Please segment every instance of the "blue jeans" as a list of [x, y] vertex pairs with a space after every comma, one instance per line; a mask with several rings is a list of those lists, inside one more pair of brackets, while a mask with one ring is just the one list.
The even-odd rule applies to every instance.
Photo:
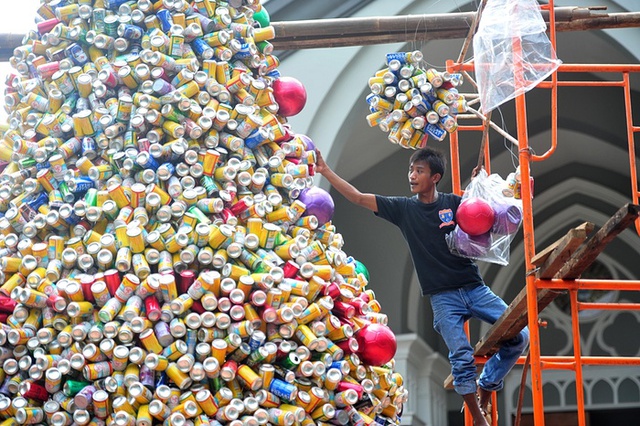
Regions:
[[[443, 338], [449, 350], [449, 359], [451, 363], [454, 387], [456, 392], [461, 395], [475, 393], [477, 389], [476, 378], [476, 367], [473, 354], [474, 350], [464, 330], [464, 322], [471, 318], [476, 318], [491, 324], [495, 323], [507, 308], [506, 303], [499, 297], [494, 294], [488, 286], [483, 285], [472, 287], [464, 287], [431, 295], [430, 299], [434, 317], [434, 328]], [[529, 334], [528, 329], [524, 328], [519, 335], [508, 341], [503, 342], [499, 351], [490, 358], [486, 363], [477, 384], [483, 389], [493, 391], [503, 389], [503, 379], [515, 364], [529, 342]]]

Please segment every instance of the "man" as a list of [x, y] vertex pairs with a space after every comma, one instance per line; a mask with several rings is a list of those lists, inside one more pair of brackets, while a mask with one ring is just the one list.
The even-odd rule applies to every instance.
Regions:
[[443, 338], [448, 348], [455, 390], [462, 396], [477, 426], [487, 426], [488, 410], [491, 393], [502, 388], [504, 378], [514, 365], [528, 344], [529, 336], [526, 328], [514, 339], [504, 342], [499, 352], [487, 361], [477, 383], [473, 351], [464, 329], [464, 322], [472, 317], [493, 324], [507, 308], [506, 303], [492, 292], [484, 283], [477, 266], [472, 260], [451, 254], [444, 237], [456, 227], [455, 215], [462, 198], [458, 195], [438, 192], [436, 188], [445, 171], [445, 162], [443, 154], [428, 147], [415, 152], [411, 157], [408, 178], [413, 197], [389, 197], [361, 192], [330, 169], [319, 151], [317, 157], [316, 170], [329, 181], [334, 188], [351, 202], [368, 209], [397, 226], [407, 242], [423, 295], [429, 296], [434, 316], [434, 328]]

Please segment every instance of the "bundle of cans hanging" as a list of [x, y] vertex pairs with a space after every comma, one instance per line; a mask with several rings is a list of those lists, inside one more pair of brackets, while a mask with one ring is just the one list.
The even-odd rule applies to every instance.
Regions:
[[378, 71], [368, 82], [371, 92], [366, 98], [371, 113], [366, 116], [369, 127], [377, 126], [383, 131], [389, 134], [388, 138], [391, 142], [404, 148], [419, 149], [426, 146], [429, 138], [439, 141], [444, 140], [447, 134], [453, 132], [457, 129], [456, 115], [467, 110], [464, 96], [458, 93], [457, 87], [462, 84], [462, 75], [438, 71], [432, 68], [425, 69], [421, 67], [423, 56], [420, 51], [387, 53], [386, 58], [386, 67]]
[[343, 239], [330, 222], [321, 225], [297, 196], [311, 186], [316, 155], [307, 138], [293, 133], [279, 113], [271, 84], [280, 76], [269, 39], [275, 37], [265, 9], [256, 0], [196, 1], [50, 0], [38, 8], [37, 30], [29, 33], [10, 59], [15, 71], [6, 79], [5, 106], [9, 116], [0, 145], [0, 416], [1, 424], [102, 425], [219, 425], [398, 424], [407, 392], [392, 360], [383, 366], [365, 365], [358, 356], [357, 330], [372, 323], [386, 323], [387, 319], [362, 273], [356, 273], [355, 261], [342, 251]]

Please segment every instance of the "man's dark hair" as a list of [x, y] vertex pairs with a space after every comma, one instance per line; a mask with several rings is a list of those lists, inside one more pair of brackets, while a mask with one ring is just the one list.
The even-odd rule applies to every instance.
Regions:
[[410, 158], [410, 164], [420, 161], [424, 162], [429, 165], [430, 170], [432, 175], [439, 173], [443, 177], [446, 167], [446, 161], [444, 155], [440, 152], [434, 149], [430, 148], [424, 148], [414, 152]]

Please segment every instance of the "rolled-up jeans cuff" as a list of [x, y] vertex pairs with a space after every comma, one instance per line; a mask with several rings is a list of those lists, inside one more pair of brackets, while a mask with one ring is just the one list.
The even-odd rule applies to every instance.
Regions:
[[498, 391], [502, 390], [504, 383], [504, 381], [500, 381], [499, 383], [491, 384], [486, 384], [482, 383], [482, 379], [481, 381], [480, 379], [478, 385], [483, 389], [489, 391]]
[[460, 395], [464, 395], [476, 393], [477, 387], [475, 380], [473, 381], [469, 381], [458, 384], [454, 384], [454, 388], [456, 392]]

